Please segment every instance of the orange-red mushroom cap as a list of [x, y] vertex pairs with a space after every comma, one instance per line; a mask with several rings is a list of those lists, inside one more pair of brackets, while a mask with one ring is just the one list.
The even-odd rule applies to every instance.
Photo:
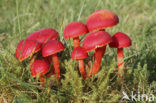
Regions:
[[38, 42], [42, 44], [46, 43], [48, 40], [54, 40], [58, 38], [59, 36], [58, 32], [55, 30], [51, 28], [44, 28], [46, 29], [42, 29], [29, 35], [27, 38], [28, 39], [36, 40]]
[[105, 29], [109, 27], [111, 27], [117, 24], [118, 24], [119, 20], [118, 16], [112, 12], [108, 10], [102, 9], [98, 10], [97, 10], [88, 17], [86, 23], [87, 27], [89, 31], [90, 32], [100, 30]]
[[41, 48], [40, 49], [40, 44], [37, 42], [33, 40], [21, 40], [17, 46], [15, 56], [16, 54], [17, 60], [18, 58], [21, 62], [31, 56], [35, 53], [39, 51]]
[[88, 56], [88, 54], [83, 47], [78, 47], [74, 49], [71, 54], [71, 58], [74, 59], [78, 60], [87, 58]]
[[35, 77], [40, 74], [40, 76], [42, 76], [46, 74], [47, 73], [48, 73], [50, 67], [48, 63], [43, 60], [38, 60], [40, 59], [36, 60], [35, 60], [30, 67], [31, 73], [33, 77]]
[[69, 24], [65, 27], [65, 29], [63, 35], [64, 38], [67, 39], [77, 37], [81, 35], [83, 35], [87, 33], [88, 33], [88, 29], [87, 29], [86, 25], [80, 22], [73, 22]]
[[110, 34], [104, 31], [96, 31], [98, 32], [93, 32], [86, 36], [83, 42], [83, 49], [84, 47], [86, 51], [90, 51], [96, 49], [96, 48], [104, 46], [111, 42], [111, 38]]
[[43, 46], [42, 51], [42, 56], [45, 57], [52, 55], [64, 50], [66, 48], [64, 46], [60, 41], [56, 40], [50, 40]]
[[117, 34], [116, 32], [112, 38], [112, 42], [108, 45], [112, 48], [122, 48], [131, 46], [131, 39], [128, 37], [129, 36], [121, 32], [117, 32]]

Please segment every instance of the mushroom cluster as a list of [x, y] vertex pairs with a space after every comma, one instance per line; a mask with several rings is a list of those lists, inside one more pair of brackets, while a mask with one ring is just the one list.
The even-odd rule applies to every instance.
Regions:
[[[115, 33], [111, 38], [111, 36], [105, 29], [112, 27], [118, 24], [119, 22], [118, 16], [109, 10], [101, 9], [102, 10], [97, 10], [90, 15], [87, 19], [85, 25], [81, 22], [73, 22], [67, 25], [64, 30], [63, 35], [63, 36], [65, 40], [73, 38], [73, 48], [74, 48], [71, 54], [71, 58], [78, 61], [79, 67], [79, 71], [83, 78], [84, 79], [89, 78], [93, 76], [99, 72], [100, 70], [102, 58], [103, 57], [106, 50], [106, 46], [109, 45], [110, 48], [117, 48], [117, 57], [118, 73], [119, 75], [123, 73], [124, 62], [123, 49], [124, 47], [128, 47], [131, 46], [131, 39], [125, 33], [119, 32]], [[57, 54], [59, 52], [63, 51], [65, 48], [63, 44], [60, 41], [56, 40], [59, 36], [58, 32], [55, 30], [51, 28], [45, 28], [47, 29], [42, 29], [31, 34], [25, 39], [20, 41], [18, 45], [17, 44], [16, 54], [15, 52], [17, 59], [21, 62], [25, 60], [25, 59], [29, 59], [30, 61], [30, 65], [29, 65], [32, 76], [35, 77], [39, 75], [41, 83], [42, 82], [44, 82], [44, 78], [46, 76], [50, 76], [54, 74], [56, 78], [60, 81], [60, 71], [59, 60]], [[94, 56], [94, 61], [93, 65], [90, 66], [90, 70], [89, 73], [86, 73], [84, 59], [88, 57], [88, 52], [91, 52], [89, 51], [94, 51], [93, 58]], [[79, 37], [85, 35], [86, 33], [87, 35], [83, 40], [81, 44]], [[41, 85], [43, 86], [44, 83]]]
[[[23, 60], [28, 59], [30, 60], [30, 64], [29, 65], [31, 73], [33, 77], [37, 77], [38, 74], [40, 78], [40, 81], [42, 84], [43, 87], [44, 78], [45, 76], [49, 76], [48, 77], [54, 74], [55, 74], [55, 76], [60, 82], [60, 73], [59, 60], [57, 54], [59, 52], [63, 51], [65, 48], [63, 44], [60, 41], [56, 40], [59, 36], [58, 32], [55, 30], [51, 28], [44, 28], [46, 29], [42, 29], [31, 34], [25, 39], [20, 41], [17, 46], [16, 50], [16, 54], [15, 52], [17, 58], [20, 62], [25, 61]], [[52, 64], [54, 65], [51, 65]]]
[[[114, 13], [108, 10], [102, 9], [98, 10], [97, 10], [94, 12], [87, 18], [86, 23], [87, 24], [84, 24], [80, 22], [73, 22], [69, 24], [66, 26], [64, 31], [63, 36], [65, 39], [72, 38], [73, 38], [74, 45], [74, 49], [71, 54], [71, 58], [77, 60], [79, 63], [79, 69], [80, 73], [85, 80], [86, 78], [88, 73], [86, 73], [85, 66], [83, 59], [87, 58], [88, 56], [88, 52], [91, 51], [95, 51], [93, 55], [94, 59], [94, 62], [90, 69], [88, 77], [91, 77], [99, 72], [101, 66], [101, 62], [102, 58], [104, 55], [106, 48], [107, 45], [112, 48], [118, 48], [117, 57], [118, 70], [118, 74], [121, 75], [123, 72], [123, 65], [124, 67], [123, 58], [123, 47], [126, 47], [131, 46], [131, 41], [129, 37], [125, 34], [120, 32], [116, 33], [115, 34], [113, 37], [107, 32], [104, 30], [106, 29], [114, 26], [118, 24], [119, 22], [118, 16]], [[82, 46], [81, 44], [78, 37], [87, 33], [88, 34], [84, 39], [82, 42]]]

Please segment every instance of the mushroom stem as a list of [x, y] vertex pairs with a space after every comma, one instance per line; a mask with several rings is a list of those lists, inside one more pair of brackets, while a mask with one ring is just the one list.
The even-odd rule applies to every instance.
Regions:
[[123, 69], [124, 63], [123, 59], [124, 57], [123, 52], [123, 48], [118, 48], [117, 51], [117, 61], [118, 69], [118, 73], [119, 75], [123, 73]]
[[50, 66], [49, 72], [46, 74], [46, 77], [49, 77], [54, 74], [54, 68], [52, 64], [52, 57], [50, 56], [48, 57], [46, 57], [45, 60]]
[[[86, 79], [86, 74], [84, 66], [84, 64], [83, 60], [79, 60], [79, 70], [84, 79]], [[74, 48], [76, 48], [80, 46], [80, 44], [79, 37], [75, 37], [74, 39], [73, 37], [74, 44]]]
[[93, 74], [94, 75], [99, 72], [100, 67], [102, 58], [105, 52], [106, 46], [98, 48], [95, 50], [94, 57], [95, 57], [94, 66], [91, 67], [90, 72], [90, 73], [91, 78]]
[[84, 62], [83, 60], [79, 60], [79, 70], [84, 80], [85, 78], [86, 80], [86, 73], [85, 69]]
[[46, 77], [50, 77], [51, 75], [55, 74], [53, 70], [53, 67], [51, 67], [49, 72], [46, 76]]
[[53, 54], [52, 58], [54, 69], [55, 75], [58, 80], [60, 80], [60, 71], [59, 60], [57, 54]]
[[74, 48], [81, 46], [80, 45], [79, 37], [75, 37], [74, 39], [73, 37], [74, 44]]
[[40, 79], [40, 86], [43, 87], [44, 87], [44, 82], [45, 80], [43, 76], [41, 76]]

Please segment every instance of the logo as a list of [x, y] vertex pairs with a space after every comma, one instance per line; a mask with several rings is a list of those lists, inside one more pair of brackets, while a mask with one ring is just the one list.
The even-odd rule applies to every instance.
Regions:
[[124, 100], [130, 100], [130, 99], [127, 94], [127, 92], [126, 94], [123, 90], [122, 94], [123, 92], [123, 96], [122, 100], [126, 99]]
[[131, 94], [129, 97], [128, 95], [124, 90], [122, 93], [123, 95], [122, 100], [133, 101], [150, 101], [148, 102], [153, 101], [154, 101], [155, 98], [153, 94], [152, 93], [150, 94], [140, 94], [140, 92], [137, 93], [137, 94], [132, 91], [131, 90]]

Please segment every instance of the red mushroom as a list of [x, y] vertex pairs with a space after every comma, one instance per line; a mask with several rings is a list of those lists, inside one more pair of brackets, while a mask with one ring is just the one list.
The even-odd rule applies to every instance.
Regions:
[[86, 25], [80, 22], [73, 22], [69, 24], [65, 27], [65, 29], [63, 35], [64, 38], [66, 39], [73, 38], [74, 44], [74, 48], [79, 47], [80, 46], [79, 37], [80, 36], [85, 34], [88, 33], [88, 29], [87, 29]]
[[49, 68], [50, 67], [48, 63], [43, 60], [41, 60], [37, 59], [39, 60], [35, 60], [30, 66], [32, 76], [35, 77], [38, 75], [39, 75], [40, 79], [41, 84], [42, 83], [41, 85], [43, 88], [44, 84], [44, 76], [47, 72], [48, 74]]
[[92, 73], [94, 75], [99, 72], [100, 67], [101, 63], [101, 60], [104, 54], [106, 47], [107, 44], [111, 42], [111, 37], [107, 32], [103, 31], [98, 31], [96, 32], [90, 33], [90, 34], [86, 36], [83, 42], [83, 49], [84, 47], [87, 52], [93, 50], [95, 50], [94, 57], [95, 57], [94, 66], [92, 67], [91, 68], [90, 72], [92, 77]]
[[110, 11], [109, 10], [101, 9], [102, 10], [97, 10], [88, 17], [86, 23], [87, 27], [90, 33], [91, 32], [101, 30], [103, 30], [107, 28], [111, 27], [117, 24], [118, 24], [119, 20], [117, 15]]
[[42, 56], [45, 57], [52, 56], [52, 60], [54, 68], [55, 74], [56, 72], [56, 76], [59, 80], [60, 78], [60, 73], [59, 60], [57, 54], [59, 52], [63, 51], [64, 50], [64, 46], [60, 41], [54, 40], [50, 40], [43, 46], [42, 51]]
[[59, 35], [57, 31], [51, 28], [44, 28], [46, 29], [42, 29], [29, 35], [27, 38], [28, 39], [36, 40], [38, 42], [42, 44], [46, 43], [48, 40], [53, 40], [57, 39]]
[[117, 48], [117, 59], [118, 69], [118, 73], [119, 75], [123, 73], [124, 60], [123, 59], [124, 57], [123, 52], [123, 48], [131, 46], [131, 39], [125, 34], [121, 32], [119, 32], [115, 33], [115, 34], [112, 38], [112, 42], [108, 45], [112, 48]]
[[74, 49], [71, 54], [71, 58], [74, 59], [78, 60], [79, 62], [79, 70], [81, 74], [83, 77], [83, 79], [86, 79], [86, 73], [84, 64], [83, 59], [87, 58], [88, 57], [88, 53], [86, 52], [84, 48], [80, 47], [78, 47]]
[[16, 53], [15, 53], [18, 60], [19, 58], [20, 63], [21, 62], [26, 59], [30, 57], [35, 53], [39, 51], [41, 49], [39, 43], [33, 40], [21, 40], [18, 45], [16, 49]]
[[[44, 44], [49, 40], [53, 40], [57, 39], [59, 35], [57, 31], [54, 29], [50, 28], [47, 28], [39, 30], [38, 31], [31, 34], [26, 38], [28, 39], [35, 40], [39, 42], [39, 43], [43, 45]], [[53, 73], [52, 68], [50, 72], [48, 75], [49, 76], [51, 76]]]

